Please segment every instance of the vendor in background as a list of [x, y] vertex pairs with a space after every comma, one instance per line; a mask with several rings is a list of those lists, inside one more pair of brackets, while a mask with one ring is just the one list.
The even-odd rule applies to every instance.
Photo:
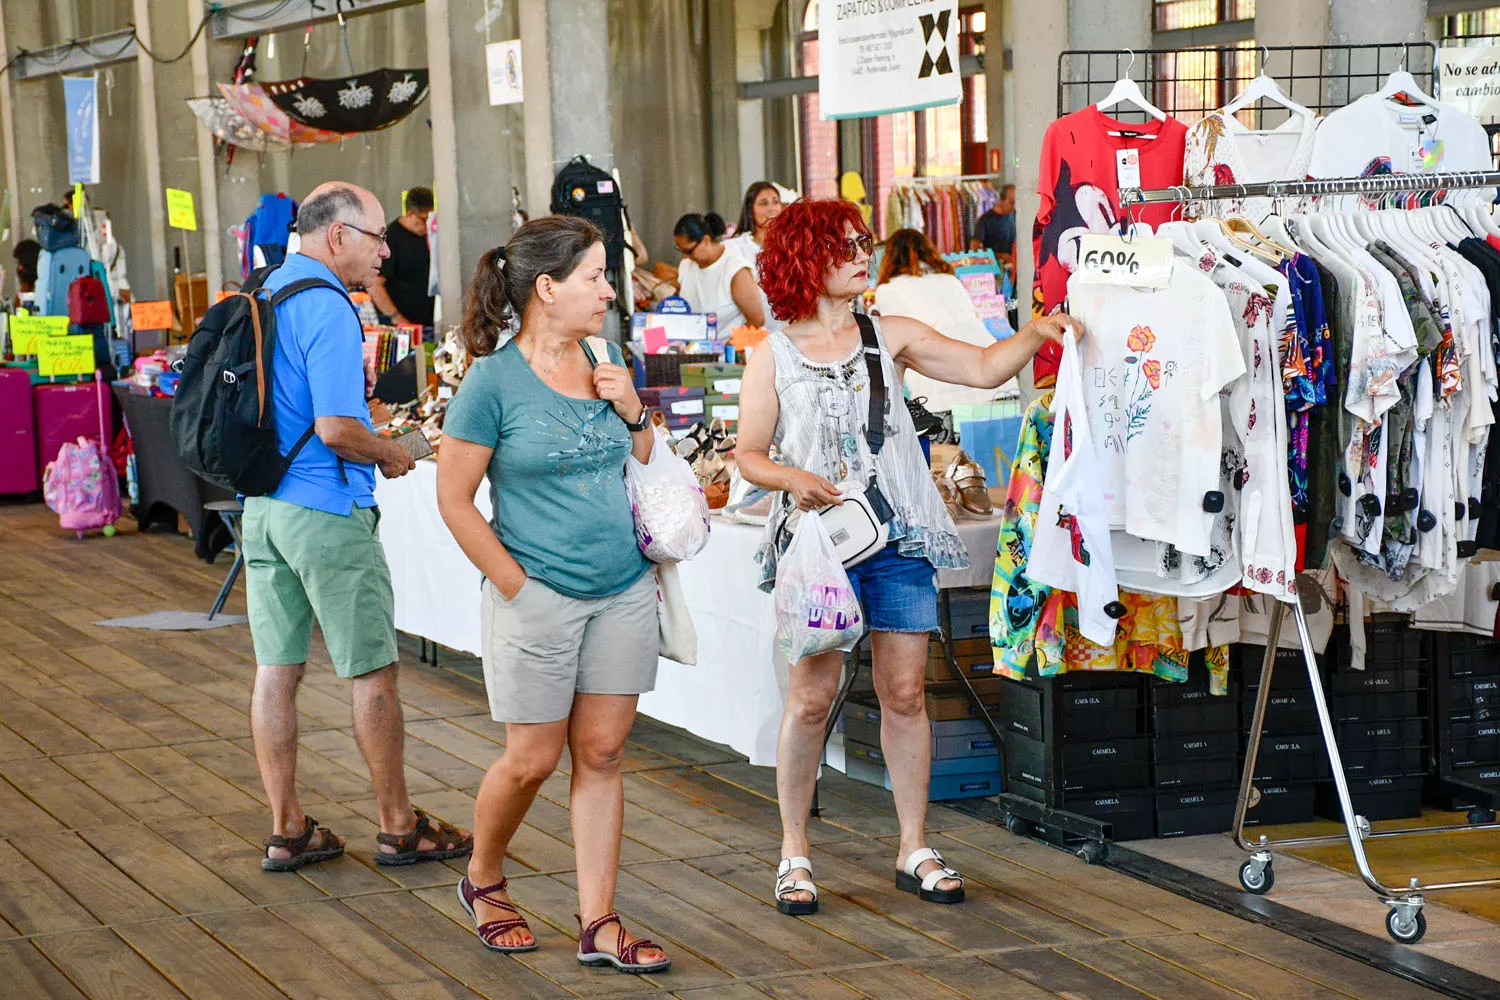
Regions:
[[[915, 229], [901, 229], [892, 234], [884, 249], [875, 296], [875, 310], [882, 318], [907, 317], [933, 328], [947, 338], [986, 349], [997, 341], [979, 316], [967, 290], [927, 236]], [[935, 380], [910, 368], [904, 372], [904, 383], [912, 399], [921, 399], [929, 412], [944, 413], [959, 405], [989, 403], [1000, 395], [1002, 390], [961, 386]]]
[[[873, 456], [867, 429], [872, 401], [862, 333], [851, 307], [865, 292], [873, 239], [856, 204], [831, 199], [790, 204], [769, 233], [762, 261], [772, 308], [788, 325], [752, 354], [743, 377], [737, 450], [740, 472], [748, 482], [777, 493], [758, 555], [759, 587], [772, 592], [794, 511], [811, 512], [842, 503], [838, 482], [875, 485], [892, 511], [889, 546], [847, 571], [872, 637], [873, 678], [881, 710], [881, 747], [889, 772], [900, 831], [893, 864], [896, 886], [937, 904], [964, 900], [963, 879], [927, 844], [925, 827], [932, 744], [924, 690], [929, 637], [939, 626], [936, 569], [968, 567], [968, 553], [934, 483], [906, 407], [885, 406], [883, 447]], [[774, 896], [782, 913], [805, 916], [818, 910], [807, 829], [828, 717], [839, 689], [846, 653], [834, 650], [793, 663], [777, 747], [777, 794], [784, 834]], [[894, 317], [873, 321], [883, 384], [894, 387], [898, 365], [913, 368], [937, 380], [993, 389], [1014, 376], [1046, 341], [1059, 341], [1071, 320], [1062, 314], [1036, 319], [1016, 335], [983, 349], [953, 340], [914, 318]], [[768, 457], [773, 442], [780, 446], [780, 463]]]
[[428, 218], [435, 205], [433, 192], [425, 187], [414, 187], [407, 192], [404, 213], [388, 225], [385, 236], [391, 254], [381, 267], [380, 274], [367, 289], [380, 313], [396, 325], [432, 326], [434, 321], [434, 297], [429, 294], [430, 252], [428, 242]]
[[684, 259], [679, 269], [679, 293], [688, 303], [693, 313], [716, 313], [718, 330], [725, 332], [746, 324], [765, 326], [765, 312], [762, 297], [754, 276], [753, 264], [738, 251], [721, 242], [727, 226], [717, 213], [695, 214], [681, 216], [674, 228], [674, 242]]
[[[760, 279], [758, 260], [768, 227], [783, 209], [780, 193], [774, 184], [767, 181], [757, 181], [748, 188], [743, 202], [735, 236], [725, 241], [725, 246], [739, 251], [743, 257], [752, 263], [754, 277], [758, 287]], [[766, 296], [761, 292], [765, 326], [773, 332], [783, 326], [772, 314]]]
[[38, 262], [42, 247], [35, 239], [24, 239], [16, 244], [13, 250], [18, 287], [18, 294], [14, 304], [18, 307], [30, 306], [34, 301], [38, 271]]
[[1005, 184], [1000, 190], [999, 199], [979, 219], [974, 237], [970, 243], [970, 249], [987, 249], [993, 251], [1001, 264], [1014, 274], [1016, 232], [1015, 209], [1015, 184]]

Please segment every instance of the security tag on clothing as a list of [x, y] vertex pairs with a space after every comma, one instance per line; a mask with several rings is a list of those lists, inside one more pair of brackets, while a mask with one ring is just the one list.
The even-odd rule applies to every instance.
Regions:
[[1136, 237], [1128, 239], [1112, 234], [1087, 233], [1080, 238], [1078, 273], [1091, 283], [1160, 288], [1169, 285], [1173, 264], [1173, 245], [1168, 237]]
[[1117, 176], [1117, 188], [1141, 188], [1140, 154], [1138, 149], [1128, 148], [1116, 150]]

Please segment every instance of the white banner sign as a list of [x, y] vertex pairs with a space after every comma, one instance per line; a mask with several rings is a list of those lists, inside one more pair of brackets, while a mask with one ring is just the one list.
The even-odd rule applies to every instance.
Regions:
[[1442, 47], [1438, 48], [1439, 60], [1440, 97], [1442, 101], [1474, 117], [1500, 117], [1500, 46], [1475, 46], [1471, 47]]
[[518, 103], [523, 101], [521, 41], [517, 39], [491, 43], [485, 46], [489, 97], [490, 106]]
[[960, 32], [958, 0], [820, 0], [818, 51], [820, 111], [822, 119], [857, 118], [956, 103], [962, 98], [958, 37]]

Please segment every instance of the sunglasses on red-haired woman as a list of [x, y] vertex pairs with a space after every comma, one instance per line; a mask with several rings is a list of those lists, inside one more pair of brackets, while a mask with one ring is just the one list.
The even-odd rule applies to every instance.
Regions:
[[851, 263], [855, 261], [861, 251], [867, 256], [873, 253], [874, 241], [872, 234], [865, 233], [855, 237], [846, 238], [837, 245], [837, 249], [841, 251], [844, 262]]

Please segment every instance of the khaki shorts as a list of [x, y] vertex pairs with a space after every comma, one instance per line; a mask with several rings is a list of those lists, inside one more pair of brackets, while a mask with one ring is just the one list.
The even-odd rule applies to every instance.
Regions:
[[246, 497], [242, 521], [247, 588], [248, 615], [259, 665], [294, 665], [306, 662], [314, 619], [318, 622], [338, 676], [351, 678], [386, 667], [398, 659], [392, 583], [378, 532], [378, 508], [357, 508], [345, 517], [266, 497]]
[[660, 649], [655, 572], [648, 572], [632, 586], [612, 597], [584, 600], [557, 593], [536, 579], [528, 579], [513, 599], [507, 602], [489, 581], [485, 581], [482, 599], [482, 640], [483, 668], [492, 716], [495, 721], [513, 723], [552, 723], [570, 716], [575, 693], [637, 695], [654, 689]]

